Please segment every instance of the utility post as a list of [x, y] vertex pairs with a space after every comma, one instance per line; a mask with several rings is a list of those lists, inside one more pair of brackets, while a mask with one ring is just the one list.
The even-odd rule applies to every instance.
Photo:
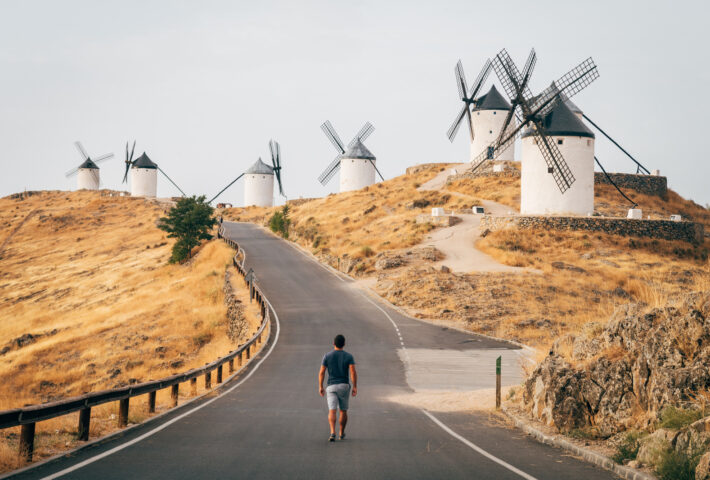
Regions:
[[496, 360], [496, 409], [500, 409], [501, 405], [501, 355]]

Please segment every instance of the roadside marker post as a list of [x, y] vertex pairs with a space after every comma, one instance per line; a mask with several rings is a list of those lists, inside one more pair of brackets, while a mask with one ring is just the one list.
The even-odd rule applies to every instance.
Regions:
[[496, 360], [496, 409], [500, 409], [501, 405], [501, 355]]

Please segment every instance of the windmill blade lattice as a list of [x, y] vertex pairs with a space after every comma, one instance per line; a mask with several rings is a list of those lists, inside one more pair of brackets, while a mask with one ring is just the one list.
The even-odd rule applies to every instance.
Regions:
[[[340, 169], [340, 162], [342, 155], [347, 151], [330, 121], [326, 121], [321, 126], [321, 128], [338, 152], [339, 152], [334, 159], [319, 176], [318, 180], [322, 185], [326, 185]], [[347, 148], [352, 147], [357, 141], [364, 142], [374, 131], [374, 127], [370, 122], [366, 122], [360, 130], [349, 143]]]
[[129, 155], [129, 142], [126, 143], [126, 151], [125, 166], [125, 170], [123, 179], [122, 183], [126, 183], [128, 178], [128, 174], [130, 169], [133, 164], [133, 158], [135, 149], [136, 141], [134, 141], [132, 148]]
[[281, 196], [286, 197], [283, 190], [281, 176], [280, 149], [279, 143], [273, 140], [269, 140], [269, 146], [270, 150], [272, 159], [272, 167], [278, 184], [279, 192]]
[[483, 68], [469, 90], [467, 83], [461, 60], [458, 61], [455, 70], [455, 78], [460, 98], [464, 105], [455, 118], [451, 126], [447, 131], [447, 137], [452, 143], [456, 135], [465, 116], [468, 122], [470, 138], [473, 140], [475, 135], [473, 128], [471, 116], [471, 106], [475, 104], [476, 99], [491, 70], [491, 60], [487, 59]]

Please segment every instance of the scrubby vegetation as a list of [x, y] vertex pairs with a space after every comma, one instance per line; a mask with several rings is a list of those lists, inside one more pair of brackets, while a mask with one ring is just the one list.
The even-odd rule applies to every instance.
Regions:
[[159, 219], [158, 228], [168, 233], [168, 238], [175, 238], [176, 240], [172, 247], [171, 263], [179, 263], [191, 258], [193, 250], [204, 240], [212, 239], [211, 231], [217, 221], [213, 216], [214, 209], [205, 201], [205, 196], [180, 198], [166, 216]]

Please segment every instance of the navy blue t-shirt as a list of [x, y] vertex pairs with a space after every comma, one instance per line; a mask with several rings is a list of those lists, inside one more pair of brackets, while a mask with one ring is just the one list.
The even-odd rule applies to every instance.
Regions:
[[327, 385], [342, 384], [349, 383], [349, 366], [355, 364], [354, 357], [349, 353], [343, 350], [332, 350], [323, 357], [322, 366], [326, 367], [328, 371], [328, 378]]

